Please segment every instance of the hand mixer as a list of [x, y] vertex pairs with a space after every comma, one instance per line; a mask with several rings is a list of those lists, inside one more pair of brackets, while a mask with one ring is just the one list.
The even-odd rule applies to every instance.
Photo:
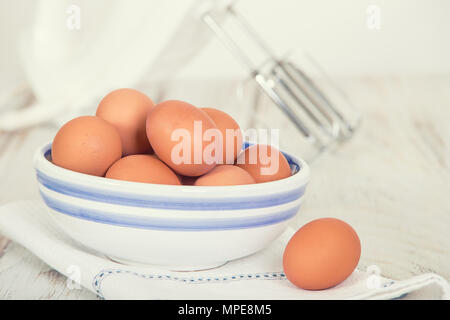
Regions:
[[[309, 55], [305, 55], [307, 63], [318, 71], [320, 78], [327, 82], [328, 93], [324, 90], [299, 66], [288, 56], [280, 59], [275, 55], [271, 49], [242, 16], [235, 9], [232, 4], [225, 8], [227, 21], [231, 20], [234, 25], [234, 36], [224, 24], [222, 20], [218, 20], [214, 11], [204, 12], [201, 17], [217, 37], [248, 71], [251, 77], [259, 87], [290, 120], [302, 135], [316, 147], [317, 155], [329, 147], [352, 136], [359, 122], [360, 115], [351, 104], [345, 95], [330, 79], [320, 67]], [[244, 39], [241, 46], [238, 40], [239, 36]], [[262, 57], [262, 63], [256, 62], [258, 56]], [[335, 94], [332, 99], [329, 94], [332, 90]], [[256, 49], [254, 55], [250, 54], [251, 49]]]

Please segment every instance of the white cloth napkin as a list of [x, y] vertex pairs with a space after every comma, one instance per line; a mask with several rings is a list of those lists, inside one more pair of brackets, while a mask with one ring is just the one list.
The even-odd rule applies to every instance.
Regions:
[[394, 281], [374, 274], [356, 270], [349, 278], [335, 288], [319, 291], [309, 291], [300, 289], [291, 284], [284, 276], [282, 266], [283, 248], [295, 230], [288, 230], [268, 248], [254, 255], [228, 263], [215, 269], [191, 272], [176, 272], [154, 267], [134, 267], [116, 263], [101, 255], [79, 245], [60, 232], [40, 201], [29, 201], [7, 204], [0, 208], [0, 231], [6, 236], [22, 245], [59, 272], [69, 277], [68, 285], [75, 287], [79, 284], [106, 299], [384, 299], [411, 298], [430, 299], [435, 298], [450, 299], [450, 287], [446, 280], [435, 274], [425, 274], [401, 281]]

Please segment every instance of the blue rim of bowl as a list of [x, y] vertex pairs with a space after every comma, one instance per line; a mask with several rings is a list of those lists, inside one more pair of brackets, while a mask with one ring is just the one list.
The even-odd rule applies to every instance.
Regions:
[[[205, 194], [201, 197], [192, 197], [180, 196], [180, 193], [168, 195], [147, 194], [127, 192], [125, 188], [115, 190], [99, 188], [93, 184], [88, 186], [84, 185], [80, 185], [75, 181], [70, 181], [51, 176], [42, 171], [36, 165], [36, 173], [39, 183], [48, 189], [61, 194], [82, 199], [131, 207], [184, 210], [226, 210], [253, 209], [262, 208], [279, 205], [291, 202], [303, 196], [306, 186], [306, 182], [291, 187], [284, 191], [280, 191], [274, 188], [270, 195], [265, 194], [249, 195], [241, 193], [237, 196], [229, 197], [221, 195], [220, 197], [212, 195]], [[49, 144], [45, 147], [40, 149], [40, 153], [50, 165], [58, 169], [89, 178], [95, 178], [91, 181], [119, 183], [124, 186], [131, 184], [136, 185], [144, 185], [138, 183], [95, 177], [73, 172], [69, 170], [57, 167], [50, 162], [49, 158], [51, 151], [51, 145]], [[302, 163], [285, 153], [283, 153], [288, 161], [295, 175], [300, 173], [303, 168]], [[204, 189], [216, 187], [199, 187], [183, 186], [190, 191], [194, 189], [203, 191]], [[168, 187], [179, 188], [182, 186], [170, 186], [162, 185], [161, 188]], [[236, 187], [249, 187], [247, 186], [228, 186], [224, 189]], [[268, 188], [274, 182], [259, 184], [260, 185], [266, 184]], [[251, 145], [250, 143], [245, 143], [244, 149]]]

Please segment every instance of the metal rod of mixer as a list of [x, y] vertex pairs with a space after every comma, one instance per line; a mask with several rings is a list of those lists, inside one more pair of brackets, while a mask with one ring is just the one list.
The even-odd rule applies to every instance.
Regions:
[[361, 114], [355, 110], [356, 109], [349, 100], [346, 95], [334, 82], [323, 69], [320, 64], [315, 61], [310, 55], [305, 55], [309, 62], [319, 71], [321, 75], [329, 84], [332, 87], [343, 97], [344, 97], [347, 105], [351, 108], [353, 113], [357, 114], [356, 120], [352, 123], [347, 121], [340, 111], [335, 107], [324, 93], [318, 87], [311, 78], [307, 75], [301, 70], [290, 63], [297, 73], [307, 81], [308, 81], [317, 93], [325, 102], [328, 106], [331, 111], [337, 116], [341, 123], [345, 127], [346, 131], [346, 136], [351, 136], [354, 132], [359, 123]]
[[252, 27], [246, 20], [245, 18], [236, 11], [235, 11], [233, 5], [232, 7], [231, 5], [227, 7], [227, 11], [232, 14], [236, 21], [240, 24], [242, 28], [255, 42], [267, 55], [269, 57], [275, 60], [277, 60], [276, 56], [272, 50]]
[[323, 93], [315, 84], [312, 79], [307, 76], [303, 71], [295, 67], [292, 63], [288, 63], [289, 67], [296, 72], [298, 76], [304, 80], [315, 93], [318, 96], [323, 100], [329, 108], [337, 117], [343, 121], [345, 121], [344, 117], [342, 115], [333, 105], [329, 100]]
[[319, 148], [323, 148], [323, 143], [316, 137], [311, 135], [310, 131], [292, 110], [288, 105], [273, 88], [269, 85], [264, 77], [260, 74], [255, 74], [255, 80], [261, 87], [271, 99], [274, 103], [275, 102], [294, 124], [298, 130], [300, 130], [303, 135], [307, 138], [313, 140], [312, 142], [316, 144]]
[[306, 112], [316, 125], [323, 129], [324, 133], [334, 138], [339, 135], [339, 123], [333, 119], [328, 112], [325, 111], [322, 105], [307, 88], [301, 85], [293, 75], [293, 72], [288, 64], [280, 61], [272, 70], [273, 75], [277, 77], [278, 80], [302, 109]]
[[215, 19], [214, 19], [210, 13], [206, 13], [202, 15], [202, 19], [213, 32], [217, 35], [219, 39], [227, 48], [231, 53], [235, 55], [238, 60], [249, 70], [251, 74], [255, 73], [256, 67], [251, 60], [240, 48], [225, 31]]

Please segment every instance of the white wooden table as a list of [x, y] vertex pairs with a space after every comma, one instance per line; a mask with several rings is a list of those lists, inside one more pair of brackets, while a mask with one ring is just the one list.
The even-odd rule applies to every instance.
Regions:
[[[312, 179], [307, 191], [308, 197], [296, 223], [300, 225], [314, 218], [329, 216], [341, 218], [355, 227], [362, 241], [362, 255], [359, 268], [364, 269], [371, 265], [377, 265], [384, 276], [399, 279], [426, 272], [435, 272], [450, 280], [450, 75], [431, 77], [342, 79], [338, 82], [364, 114], [362, 125], [354, 137], [335, 151], [320, 158], [312, 164]], [[96, 299], [95, 295], [86, 290], [69, 290], [66, 286], [66, 279], [18, 244], [10, 241], [0, 235], [0, 299]], [[51, 140], [57, 129], [51, 124], [14, 133], [0, 133], [0, 204], [17, 200], [38, 198], [32, 166], [32, 156], [37, 146]], [[165, 91], [165, 97], [184, 99], [200, 106], [222, 107], [239, 118], [242, 111], [237, 106], [235, 95], [236, 82], [225, 80], [186, 81], [175, 84]], [[301, 154], [301, 150], [296, 150], [296, 140], [277, 110], [263, 104], [262, 111], [272, 125], [282, 126], [281, 141]]]

